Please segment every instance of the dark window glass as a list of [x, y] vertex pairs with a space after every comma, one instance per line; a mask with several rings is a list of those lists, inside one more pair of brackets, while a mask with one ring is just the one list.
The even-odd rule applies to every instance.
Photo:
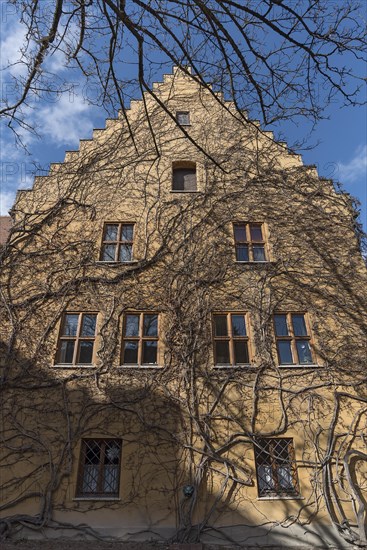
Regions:
[[246, 233], [246, 226], [244, 225], [243, 225], [238, 224], [234, 225], [234, 233], [235, 241], [244, 242], [248, 241], [247, 240]]
[[307, 331], [304, 316], [303, 314], [292, 314], [292, 320], [294, 335], [297, 336], [307, 336]]
[[215, 326], [215, 336], [226, 336], [228, 335], [227, 322], [227, 316], [225, 315], [216, 315], [214, 316]]
[[62, 335], [65, 336], [76, 336], [77, 334], [78, 323], [79, 319], [79, 315], [77, 314], [66, 314], [64, 318], [64, 321]]
[[62, 340], [61, 343], [60, 348], [59, 357], [58, 361], [63, 364], [72, 364], [73, 362], [74, 348], [75, 344], [75, 340]]
[[294, 459], [294, 452], [292, 440], [288, 439], [263, 439], [258, 441], [258, 445], [255, 446], [255, 456], [259, 496], [274, 495], [298, 495], [298, 486], [296, 466]]
[[84, 440], [82, 447], [82, 452], [77, 488], [77, 496], [90, 496], [94, 495], [103, 496], [118, 496], [119, 482], [119, 468], [121, 452], [121, 442], [118, 440]]
[[118, 224], [106, 224], [105, 227], [104, 241], [117, 241], [118, 239], [118, 228], [119, 228]]
[[248, 364], [249, 362], [248, 346], [246, 341], [241, 341], [235, 340], [234, 343], [235, 364]]
[[229, 342], [227, 341], [215, 341], [216, 361], [217, 364], [230, 364], [229, 346]]
[[274, 314], [275, 327], [276, 335], [279, 336], [287, 336], [289, 335], [288, 330], [286, 316], [285, 314], [276, 314], [275, 316]]
[[250, 225], [250, 230], [251, 240], [256, 242], [261, 241], [259, 242], [263, 241], [261, 226], [257, 225]]
[[233, 314], [231, 315], [232, 325], [232, 332], [233, 336], [246, 336], [246, 328], [245, 319], [244, 315], [237, 315]]
[[92, 315], [86, 314], [84, 316], [83, 314], [83, 319], [81, 333], [82, 336], [88, 336], [92, 337], [95, 336], [96, 324], [96, 315]]
[[133, 337], [131, 336], [138, 337], [139, 335], [139, 322], [140, 316], [138, 315], [126, 315], [125, 322], [125, 336], [128, 336]]
[[146, 336], [157, 336], [158, 334], [158, 316], [155, 314], [144, 314], [144, 331], [143, 335]]
[[102, 248], [102, 261], [115, 261], [115, 257], [116, 249], [117, 245], [113, 244], [115, 245], [103, 245]]
[[236, 245], [236, 260], [239, 261], [248, 262], [249, 260], [249, 248], [247, 244], [243, 244], [239, 245]]
[[291, 349], [291, 342], [287, 340], [281, 341], [281, 340], [277, 342], [278, 351], [279, 355], [279, 360], [281, 364], [293, 364], [293, 359]]
[[259, 262], [264, 261], [266, 260], [265, 255], [264, 245], [254, 245], [252, 249], [253, 251], [253, 257], [255, 262]]
[[197, 187], [196, 180], [196, 168], [173, 168], [173, 176], [172, 189], [180, 191], [195, 191]]
[[190, 113], [187, 111], [178, 111], [176, 114], [176, 118], [178, 123], [181, 125], [190, 125]]
[[84, 340], [80, 341], [79, 354], [79, 358], [78, 362], [82, 364], [91, 364], [92, 362], [94, 341], [82, 341]]
[[119, 261], [122, 262], [130, 262], [132, 259], [132, 245], [122, 245], [124, 244], [120, 245], [119, 257]]
[[123, 363], [126, 364], [137, 364], [138, 362], [138, 342], [136, 341], [125, 341], [124, 346], [124, 350]]
[[157, 341], [148, 341], [144, 340], [143, 343], [143, 361], [142, 359], [143, 364], [156, 364], [157, 362]]
[[296, 342], [298, 358], [299, 359], [299, 363], [302, 364], [312, 363], [312, 358], [310, 346], [309, 342], [306, 340], [297, 340]]
[[134, 226], [131, 224], [122, 224], [121, 239], [121, 241], [129, 241], [129, 242], [133, 241], [133, 232]]

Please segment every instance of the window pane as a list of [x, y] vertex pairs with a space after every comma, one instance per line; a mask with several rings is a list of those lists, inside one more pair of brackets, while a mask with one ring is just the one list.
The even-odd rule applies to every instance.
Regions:
[[227, 316], [225, 315], [216, 315], [214, 316], [215, 330], [215, 336], [226, 336], [228, 335], [227, 326]]
[[143, 354], [142, 363], [145, 364], [156, 364], [157, 362], [157, 341], [143, 341]]
[[119, 257], [119, 261], [122, 262], [130, 262], [132, 259], [132, 245], [120, 245]]
[[257, 225], [250, 225], [250, 230], [251, 240], [254, 242], [263, 241], [262, 231], [261, 226]]
[[274, 315], [275, 329], [276, 335], [279, 336], [288, 336], [288, 329], [287, 324], [286, 315], [282, 314], [276, 314], [278, 315]]
[[232, 326], [232, 335], [235, 336], [246, 336], [246, 332], [245, 317], [244, 315], [236, 315], [232, 314], [231, 316]]
[[118, 235], [118, 224], [107, 224], [105, 227], [104, 241], [117, 241]]
[[62, 342], [61, 340], [60, 346], [58, 362], [64, 364], [72, 364], [73, 362], [73, 358], [75, 342], [74, 340], [70, 341], [63, 340]]
[[139, 335], [139, 323], [140, 315], [126, 315], [125, 320], [125, 331], [124, 335], [132, 337], [133, 336], [138, 337]]
[[79, 357], [77, 361], [78, 363], [85, 364], [90, 364], [92, 363], [94, 342], [92, 341], [80, 341], [79, 348]]
[[101, 448], [99, 443], [96, 441], [91, 440], [85, 442], [85, 464], [99, 464], [101, 459], [100, 456], [101, 452]]
[[236, 260], [239, 261], [249, 261], [249, 258], [248, 245], [244, 244], [245, 245], [241, 244], [242, 245], [236, 245]]
[[173, 190], [179, 190], [192, 191], [196, 190], [196, 168], [177, 168], [173, 170], [173, 179], [172, 186]]
[[182, 125], [189, 125], [190, 123], [190, 121], [189, 112], [185, 111], [178, 111], [176, 114], [176, 118], [178, 123]]
[[283, 465], [284, 466], [278, 466], [277, 471], [278, 482], [281, 489], [282, 489], [289, 492], [294, 490], [293, 478], [292, 475], [291, 468], [292, 467]]
[[105, 465], [103, 473], [103, 493], [108, 494], [118, 494], [118, 474], [119, 470], [117, 465]]
[[291, 349], [291, 345], [289, 341], [278, 341], [277, 344], [278, 351], [280, 364], [293, 364], [293, 361]]
[[265, 261], [265, 253], [264, 246], [260, 245], [255, 245], [257, 246], [253, 246], [253, 260], [256, 262]]
[[215, 352], [216, 364], [230, 364], [229, 347], [229, 342], [227, 341], [216, 341], [215, 344]]
[[79, 314], [68, 314], [64, 316], [64, 319], [62, 333], [63, 336], [76, 336], [79, 318]]
[[132, 241], [133, 239], [133, 227], [135, 227], [131, 224], [123, 224], [122, 227], [121, 237], [121, 241]]
[[116, 465], [119, 464], [120, 450], [120, 442], [118, 441], [107, 441], [106, 443], [104, 460], [104, 464], [112, 464]]
[[235, 365], [236, 364], [248, 364], [249, 362], [248, 346], [246, 341], [234, 341]]
[[238, 225], [240, 224], [236, 224], [235, 226], [234, 224], [234, 233], [235, 241], [240, 242], [247, 241], [246, 232], [246, 225], [244, 224]]
[[157, 336], [158, 334], [158, 316], [155, 314], [146, 314], [144, 315], [144, 319], [143, 332], [144, 336]]
[[81, 334], [83, 336], [87, 336], [91, 337], [95, 336], [96, 324], [96, 315], [83, 315]]
[[126, 341], [124, 342], [124, 346], [123, 363], [126, 364], [137, 364], [138, 362], [138, 342], [132, 341]]
[[304, 316], [303, 314], [292, 314], [292, 319], [294, 335], [297, 336], [307, 336], [307, 331]]
[[115, 261], [115, 259], [116, 245], [103, 245], [102, 248], [102, 255], [101, 260], [104, 261]]
[[312, 363], [312, 358], [310, 346], [309, 342], [306, 340], [297, 340], [296, 343], [297, 350], [299, 363], [302, 364]]

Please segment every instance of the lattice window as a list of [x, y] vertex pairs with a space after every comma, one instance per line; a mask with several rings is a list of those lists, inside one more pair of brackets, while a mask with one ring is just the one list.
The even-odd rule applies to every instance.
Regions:
[[263, 224], [257, 223], [236, 223], [233, 225], [234, 233], [236, 260], [239, 262], [263, 262], [267, 261], [266, 245]]
[[133, 261], [133, 244], [134, 224], [130, 223], [107, 223], [104, 225], [103, 238], [100, 259], [106, 262], [119, 262], [124, 263]]
[[259, 496], [295, 496], [299, 494], [298, 482], [294, 450], [292, 439], [288, 438], [276, 439], [258, 439], [255, 445], [255, 459], [257, 472], [258, 490]]
[[118, 497], [119, 493], [120, 464], [121, 456], [121, 440], [117, 439], [86, 439], [82, 441], [79, 471], [77, 487], [77, 496], [82, 497]]

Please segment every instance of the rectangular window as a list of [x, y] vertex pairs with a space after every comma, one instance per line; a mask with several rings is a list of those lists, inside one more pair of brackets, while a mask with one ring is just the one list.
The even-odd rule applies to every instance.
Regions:
[[84, 364], [89, 365], [93, 363], [96, 332], [97, 313], [64, 313], [62, 320], [58, 343], [57, 356], [56, 360], [58, 364], [68, 364], [72, 365], [79, 364]]
[[292, 438], [274, 439], [266, 438], [257, 440], [254, 446], [259, 497], [270, 496], [298, 496], [299, 492], [294, 450]]
[[122, 364], [129, 365], [157, 365], [158, 361], [158, 314], [149, 312], [133, 312], [125, 314], [123, 326], [122, 359]]
[[278, 313], [274, 315], [274, 324], [278, 357], [279, 365], [288, 365], [298, 364], [302, 365], [313, 364], [312, 352], [309, 333], [306, 322], [305, 314], [301, 313]]
[[131, 262], [133, 258], [133, 242], [134, 224], [128, 223], [106, 223], [104, 226], [102, 246], [100, 260], [107, 262], [120, 262], [122, 263]]
[[197, 183], [196, 164], [191, 162], [174, 162], [172, 168], [172, 191], [180, 191], [191, 192], [197, 190]]
[[216, 365], [230, 366], [241, 365], [250, 363], [249, 356], [249, 350], [248, 333], [245, 313], [217, 313], [213, 315], [214, 360]]
[[121, 457], [121, 440], [117, 439], [84, 439], [82, 443], [76, 494], [77, 497], [119, 497], [119, 492], [120, 465]]
[[188, 111], [177, 111], [176, 114], [176, 119], [179, 125], [186, 126], [190, 125], [190, 112]]
[[267, 261], [266, 246], [264, 235], [264, 229], [263, 224], [255, 223], [236, 223], [233, 225], [236, 256], [236, 260], [239, 262], [263, 262]]

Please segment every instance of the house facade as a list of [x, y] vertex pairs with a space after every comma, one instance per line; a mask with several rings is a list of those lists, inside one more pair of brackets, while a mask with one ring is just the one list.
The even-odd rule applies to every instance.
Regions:
[[359, 250], [352, 201], [278, 141], [212, 89], [200, 87], [189, 74], [176, 69], [115, 119], [107, 119], [105, 128], [94, 131], [92, 140], [81, 141], [79, 151], [67, 151], [64, 163], [51, 165], [49, 176], [35, 178], [33, 189], [20, 192], [12, 211], [13, 228], [3, 251], [2, 286], [2, 343], [3, 417], [1, 530], [5, 537], [98, 536], [137, 540], [152, 539], [264, 546], [359, 547], [366, 543], [366, 270]]

